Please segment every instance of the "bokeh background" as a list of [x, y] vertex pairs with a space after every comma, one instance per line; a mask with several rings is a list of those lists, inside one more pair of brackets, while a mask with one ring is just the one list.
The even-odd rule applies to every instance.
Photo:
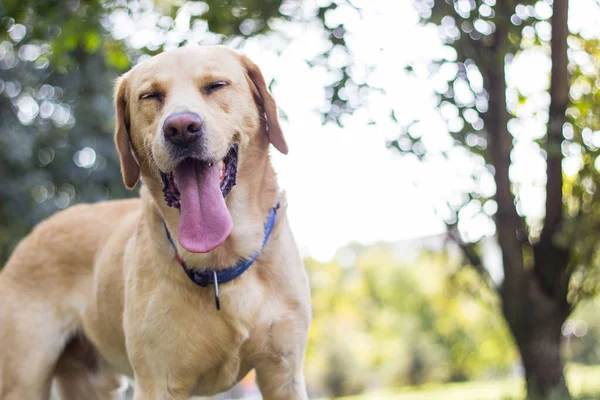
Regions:
[[[290, 219], [311, 279], [314, 316], [304, 371], [312, 398], [413, 399], [600, 398], [600, 314], [598, 252], [600, 232], [600, 117], [600, 3], [593, 0], [249, 0], [198, 1], [170, 0], [1, 0], [0, 13], [0, 266], [20, 239], [40, 220], [75, 203], [100, 201], [136, 195], [124, 189], [112, 138], [114, 120], [111, 89], [116, 76], [153, 54], [187, 44], [224, 44], [245, 52], [260, 65], [275, 96], [291, 151], [289, 157], [272, 153], [282, 187], [288, 192]], [[221, 399], [259, 396], [251, 375]]]

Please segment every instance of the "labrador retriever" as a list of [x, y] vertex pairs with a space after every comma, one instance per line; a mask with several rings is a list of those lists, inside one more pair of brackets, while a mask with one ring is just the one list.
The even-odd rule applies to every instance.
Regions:
[[119, 79], [116, 86], [116, 142], [125, 186], [132, 190], [141, 179], [140, 198], [74, 206], [42, 222], [19, 244], [0, 274], [0, 400], [48, 400], [52, 382], [61, 400], [116, 399], [121, 375], [134, 378], [134, 400], [185, 399], [192, 395], [211, 395], [227, 390], [254, 368], [263, 399], [308, 399], [302, 369], [311, 315], [308, 279], [287, 220], [285, 195], [280, 192], [269, 156], [269, 144], [284, 154], [289, 151], [277, 118], [276, 105], [257, 66], [245, 56], [225, 47], [195, 46], [168, 51], [143, 61]]

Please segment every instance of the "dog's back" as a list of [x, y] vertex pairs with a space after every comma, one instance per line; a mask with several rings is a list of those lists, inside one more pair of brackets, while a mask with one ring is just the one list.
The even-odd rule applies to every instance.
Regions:
[[[85, 299], [89, 299], [95, 258], [116, 227], [140, 209], [140, 199], [107, 202], [91, 205], [78, 205], [58, 213], [41, 223], [25, 238], [20, 242], [0, 274], [0, 293], [2, 297], [0, 305], [0, 399], [47, 399], [52, 376], [68, 371], [68, 366], [80, 363], [91, 353], [78, 351], [86, 346], [85, 338], [79, 335], [81, 307], [85, 307]], [[20, 388], [18, 394], [11, 386], [17, 382], [45, 382], [26, 386], [26, 393]], [[49, 352], [37, 351], [42, 348], [53, 350]], [[86, 357], [77, 357], [82, 354]]]

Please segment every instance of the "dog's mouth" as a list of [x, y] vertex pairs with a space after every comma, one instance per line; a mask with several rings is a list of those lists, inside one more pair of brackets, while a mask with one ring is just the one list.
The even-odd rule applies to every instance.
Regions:
[[225, 203], [225, 197], [229, 194], [236, 182], [238, 146], [234, 143], [223, 160], [216, 162], [187, 158], [181, 161], [174, 170], [168, 173], [160, 172], [164, 186], [163, 191], [165, 200], [169, 206], [180, 209], [180, 215], [178, 241], [186, 250], [197, 253], [207, 253], [222, 244], [230, 234], [233, 226], [232, 219]]

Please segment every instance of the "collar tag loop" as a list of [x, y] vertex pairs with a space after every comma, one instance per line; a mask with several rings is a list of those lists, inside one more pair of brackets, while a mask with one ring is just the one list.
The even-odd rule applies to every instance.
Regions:
[[215, 303], [217, 311], [219, 311], [221, 307], [220, 308], [219, 290], [219, 286], [218, 277], [216, 271], [213, 270], [213, 279], [214, 279], [213, 283], [215, 299]]

